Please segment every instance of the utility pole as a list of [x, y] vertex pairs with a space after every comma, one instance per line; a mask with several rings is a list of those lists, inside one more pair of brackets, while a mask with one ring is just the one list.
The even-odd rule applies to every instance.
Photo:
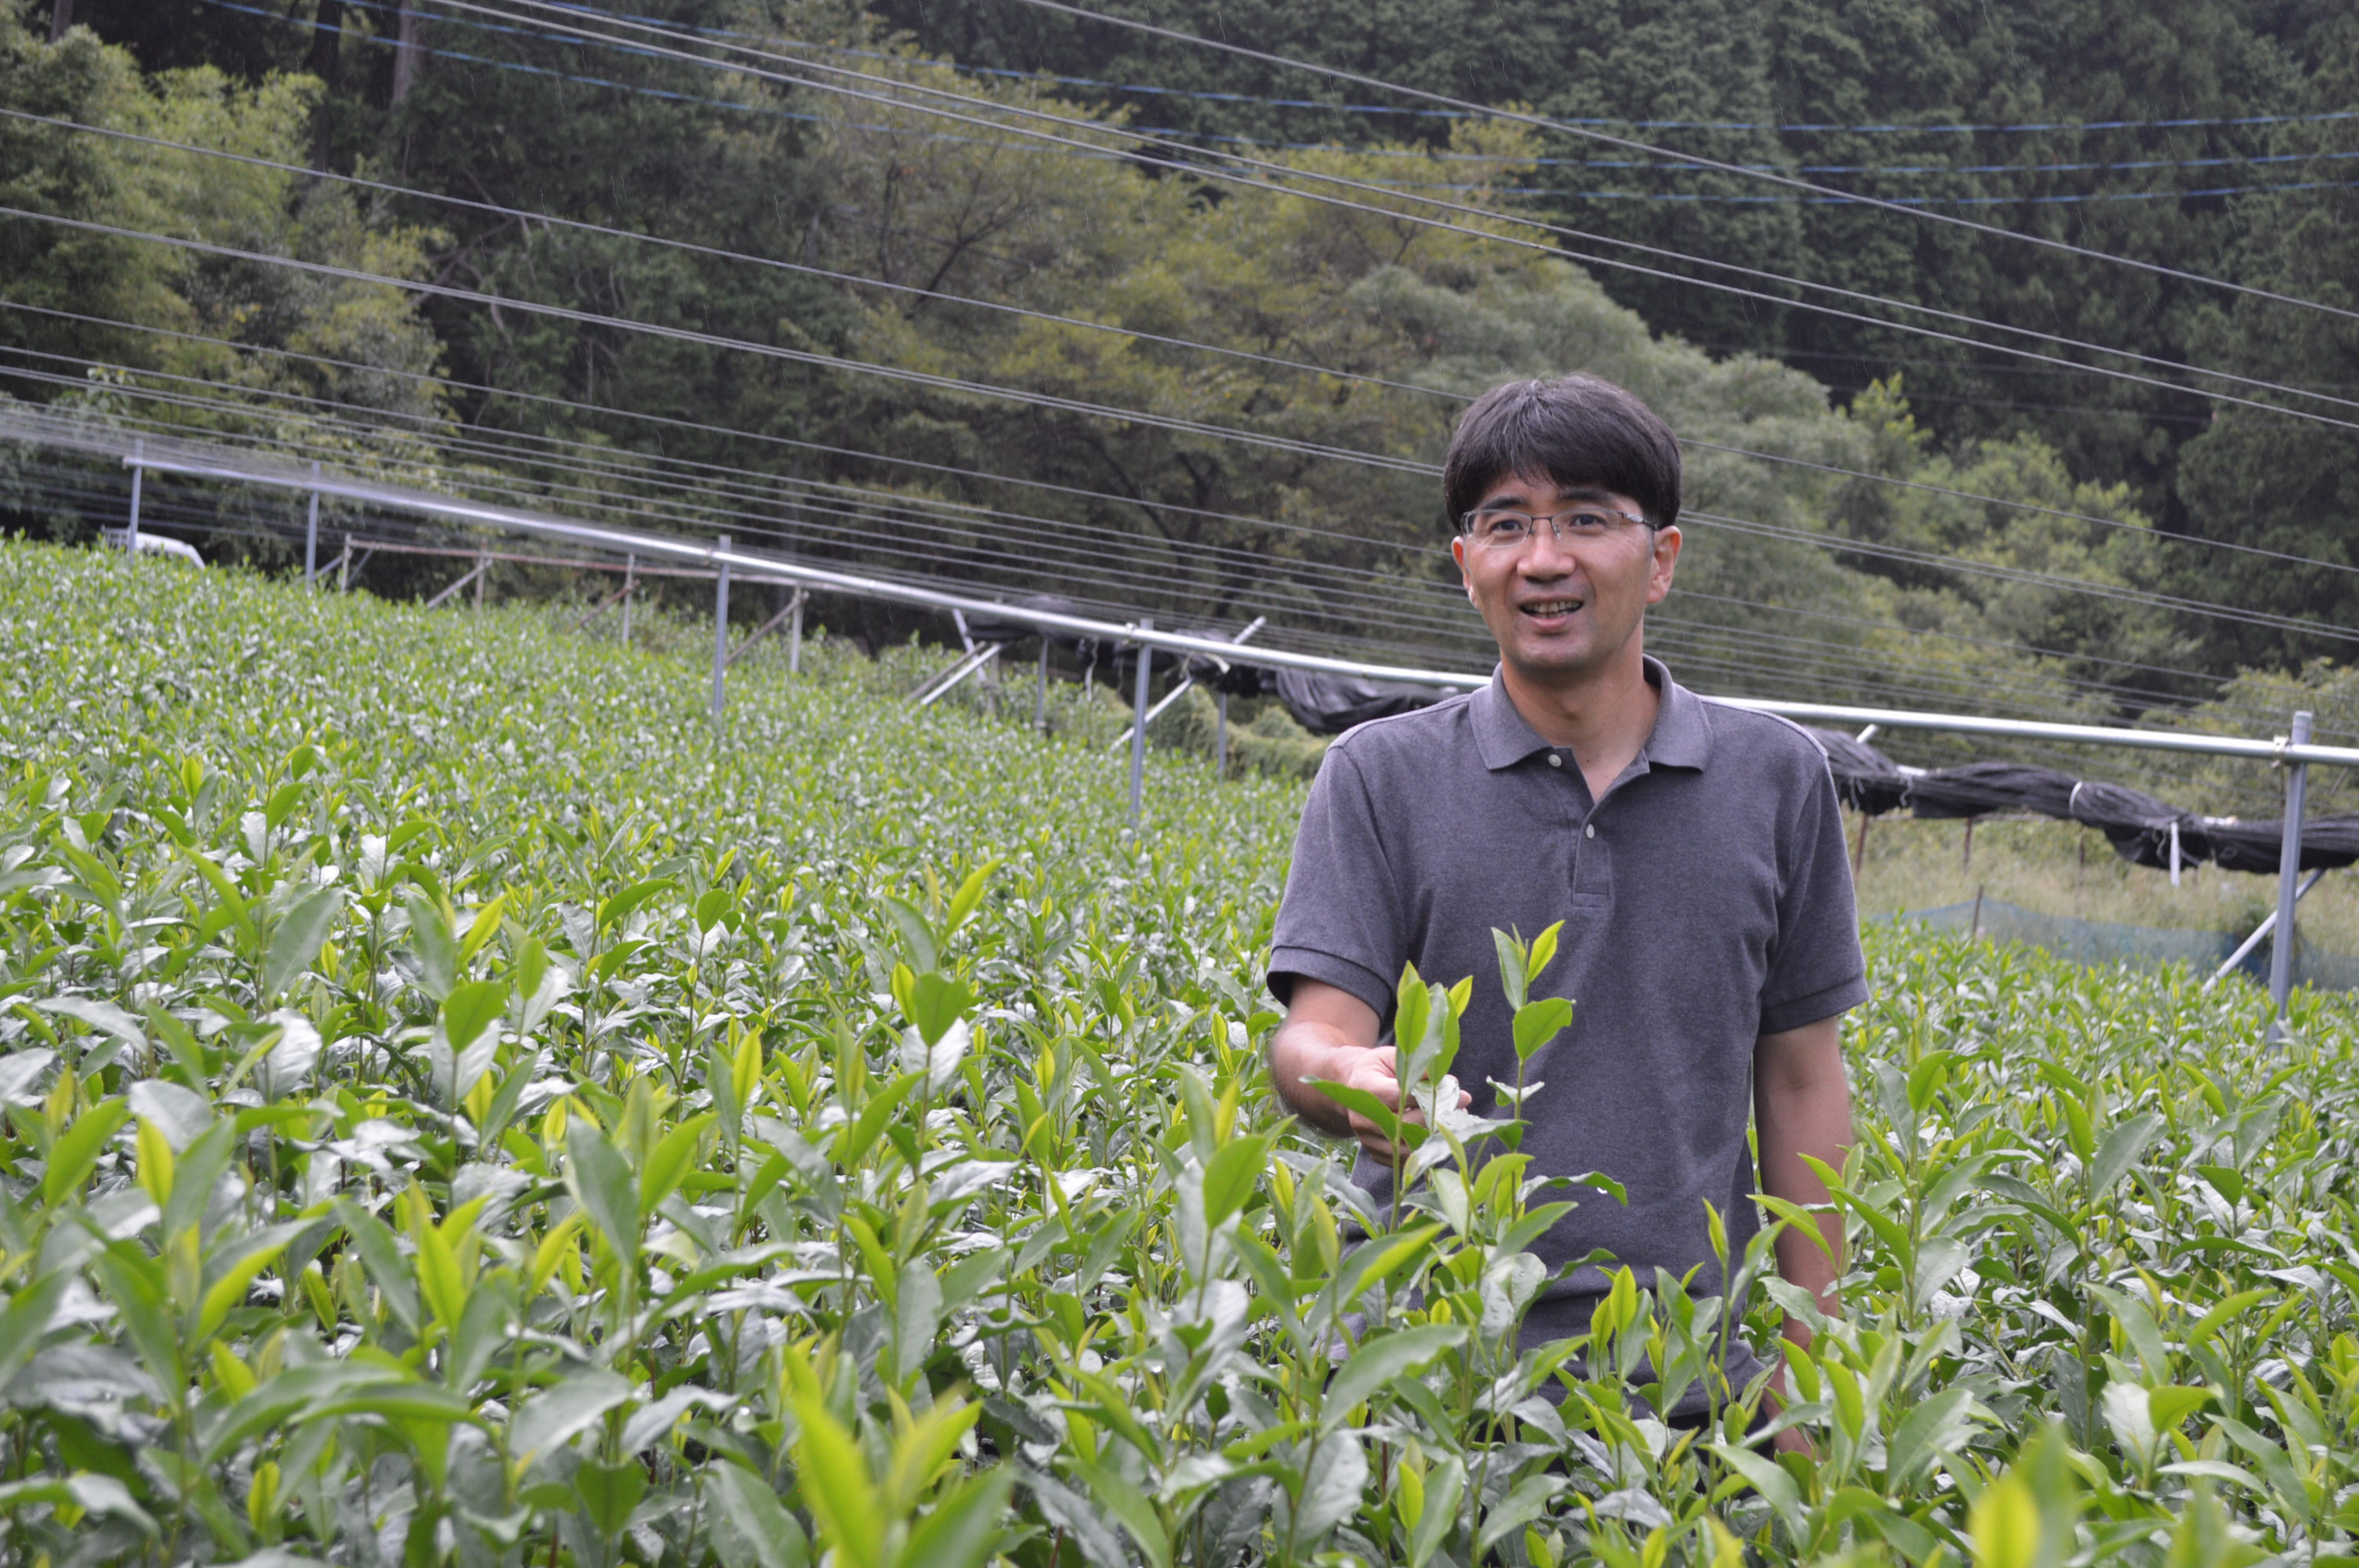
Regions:
[[60, 41], [73, 25], [74, 0], [53, 0], [49, 42], [54, 43]]

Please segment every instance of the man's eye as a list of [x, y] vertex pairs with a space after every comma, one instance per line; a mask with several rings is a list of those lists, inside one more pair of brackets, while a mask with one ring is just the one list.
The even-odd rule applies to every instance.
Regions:
[[1530, 520], [1519, 514], [1504, 514], [1486, 519], [1486, 532], [1490, 536], [1513, 538], [1522, 536], [1530, 528]]
[[1576, 513], [1564, 519], [1566, 525], [1575, 532], [1585, 535], [1604, 533], [1613, 526], [1613, 520], [1602, 514], [1593, 513]]

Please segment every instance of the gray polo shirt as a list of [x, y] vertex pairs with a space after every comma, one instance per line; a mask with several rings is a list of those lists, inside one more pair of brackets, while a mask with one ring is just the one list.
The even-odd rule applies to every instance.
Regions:
[[[1711, 702], [1681, 687], [1650, 657], [1646, 673], [1662, 696], [1656, 725], [1640, 754], [1595, 803], [1569, 750], [1551, 748], [1516, 711], [1501, 685], [1351, 730], [1330, 748], [1308, 800], [1274, 936], [1268, 984], [1282, 1002], [1299, 975], [1331, 983], [1364, 1000], [1387, 1022], [1404, 962], [1431, 982], [1474, 979], [1454, 1073], [1484, 1114], [1516, 1067], [1491, 929], [1536, 934], [1562, 920], [1560, 953], [1531, 990], [1574, 1000], [1573, 1023], [1527, 1070], [1548, 1087], [1531, 1101], [1526, 1147], [1543, 1173], [1605, 1173], [1627, 1188], [1626, 1206], [1594, 1190], [1535, 1249], [1552, 1268], [1603, 1246], [1651, 1286], [1658, 1265], [1706, 1295], [1721, 1289], [1703, 1206], [1708, 1199], [1727, 1220], [1732, 1255], [1757, 1230], [1748, 1129], [1756, 1039], [1843, 1013], [1868, 997], [1836, 794], [1824, 756], [1806, 734], [1785, 720]], [[1585, 1331], [1606, 1274], [1590, 1266], [1549, 1288], [1525, 1321], [1526, 1344]], [[1362, 1153], [1353, 1180], [1388, 1202], [1389, 1168]], [[1748, 1354], [1728, 1368], [1734, 1379], [1756, 1369]]]

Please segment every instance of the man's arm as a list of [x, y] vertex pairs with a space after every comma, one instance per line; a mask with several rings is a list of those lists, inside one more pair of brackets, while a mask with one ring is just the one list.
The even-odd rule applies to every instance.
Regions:
[[1332, 1135], [1353, 1137], [1380, 1159], [1391, 1159], [1394, 1151], [1385, 1132], [1360, 1114], [1350, 1111], [1303, 1080], [1315, 1077], [1366, 1090], [1396, 1111], [1401, 1103], [1392, 1046], [1376, 1046], [1381, 1020], [1364, 1001], [1336, 986], [1298, 976], [1294, 980], [1286, 1019], [1271, 1040], [1269, 1053], [1274, 1082], [1282, 1103], [1310, 1125]]
[[[1804, 1153], [1839, 1171], [1852, 1140], [1851, 1098], [1841, 1050], [1840, 1016], [1758, 1038], [1755, 1066], [1755, 1115], [1761, 1184], [1765, 1192], [1806, 1208], [1828, 1204], [1824, 1183], [1801, 1157]], [[1820, 1216], [1821, 1231], [1833, 1252], [1832, 1260], [1807, 1237], [1787, 1230], [1775, 1242], [1778, 1271], [1784, 1279], [1814, 1293], [1823, 1313], [1832, 1316], [1841, 1311], [1838, 1289], [1843, 1255], [1843, 1229], [1840, 1214]], [[1806, 1324], [1788, 1316], [1784, 1337], [1807, 1348], [1811, 1334]]]

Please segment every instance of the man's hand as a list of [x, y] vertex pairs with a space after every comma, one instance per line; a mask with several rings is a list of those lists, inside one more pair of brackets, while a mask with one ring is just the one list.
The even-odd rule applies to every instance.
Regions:
[[[1357, 1111], [1349, 1111], [1306, 1079], [1319, 1079], [1364, 1090], [1398, 1114], [1402, 1102], [1394, 1047], [1376, 1045], [1381, 1022], [1366, 1003], [1339, 988], [1305, 978], [1296, 979], [1286, 1020], [1270, 1042], [1272, 1074], [1281, 1100], [1306, 1122], [1333, 1135], [1353, 1137], [1377, 1160], [1391, 1162], [1397, 1153], [1386, 1131]], [[1422, 1112], [1411, 1108], [1401, 1119], [1421, 1125]], [[1472, 1098], [1462, 1091], [1462, 1105]]]
[[[1830, 1199], [1821, 1179], [1801, 1157], [1805, 1153], [1832, 1169], [1841, 1170], [1852, 1140], [1851, 1098], [1841, 1052], [1840, 1018], [1830, 1018], [1800, 1028], [1758, 1038], [1755, 1068], [1756, 1125], [1762, 1189], [1804, 1208], [1824, 1206]], [[1809, 1236], [1788, 1228], [1775, 1241], [1778, 1271], [1784, 1279], [1810, 1292], [1824, 1315], [1839, 1315], [1844, 1239], [1841, 1216], [1831, 1213], [1819, 1217], [1825, 1249]], [[1812, 1453], [1809, 1438], [1798, 1429], [1787, 1429], [1773, 1441], [1779, 1452]], [[1812, 1333], [1803, 1320], [1788, 1317], [1782, 1337], [1807, 1348]], [[1784, 1401], [1787, 1372], [1781, 1361], [1773, 1383], [1776, 1400]]]

